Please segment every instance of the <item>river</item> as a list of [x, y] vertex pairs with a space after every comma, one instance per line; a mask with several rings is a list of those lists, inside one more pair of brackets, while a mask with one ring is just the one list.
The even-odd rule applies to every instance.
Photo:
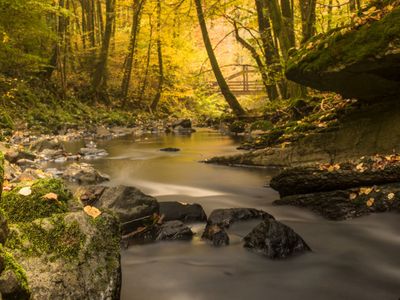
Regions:
[[[214, 248], [199, 239], [204, 224], [193, 224], [192, 228], [197, 234], [191, 242], [163, 242], [141, 246], [134, 246], [122, 251], [122, 267], [123, 277], [122, 300], [216, 300], [233, 299], [237, 300], [288, 299], [390, 299], [395, 300], [400, 298], [400, 223], [398, 214], [378, 214], [343, 222], [328, 221], [304, 209], [272, 205], [272, 201], [278, 198], [277, 193], [264, 185], [276, 170], [239, 168], [201, 164], [200, 160], [214, 155], [236, 153], [237, 141], [209, 130], [201, 130], [191, 136], [149, 135], [135, 139], [131, 137], [99, 142], [98, 146], [107, 150], [110, 156], [91, 162], [101, 171], [111, 176], [110, 185], [122, 184], [135, 186], [162, 201], [196, 202], [202, 205], [208, 215], [214, 208], [247, 207], [262, 209], [272, 214], [275, 218], [291, 227], [300, 234], [313, 250], [313, 252], [286, 260], [273, 261], [250, 252], [242, 247], [241, 239], [257, 222], [248, 222], [234, 225], [229, 231], [232, 245], [222, 248]], [[162, 147], [178, 147], [182, 151], [175, 153], [159, 152]]]

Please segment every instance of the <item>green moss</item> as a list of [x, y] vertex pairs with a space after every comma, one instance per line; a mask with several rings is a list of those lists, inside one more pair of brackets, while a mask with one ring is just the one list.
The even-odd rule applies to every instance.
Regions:
[[82, 232], [77, 221], [67, 222], [64, 220], [65, 214], [53, 216], [51, 219], [43, 219], [28, 223], [19, 223], [14, 225], [6, 242], [6, 247], [20, 251], [27, 255], [40, 257], [44, 256], [51, 261], [57, 259], [62, 258], [68, 261], [73, 261], [77, 260], [87, 237]]
[[229, 130], [233, 133], [242, 133], [244, 132], [246, 127], [246, 123], [242, 121], [234, 121], [233, 123], [229, 125]]
[[0, 256], [4, 257], [5, 265], [5, 270], [11, 270], [16, 276], [22, 288], [26, 293], [26, 294], [30, 294], [30, 290], [27, 278], [25, 271], [18, 263], [12, 255], [12, 254], [7, 251], [1, 244], [0, 247]]
[[273, 125], [270, 121], [264, 120], [258, 120], [260, 121], [253, 122], [250, 127], [251, 132], [252, 131], [257, 130], [261, 130], [265, 131], [270, 130], [273, 126]]
[[[330, 67], [335, 67], [339, 65], [348, 65], [367, 58], [375, 56], [386, 49], [390, 43], [400, 38], [400, 8], [396, 8], [380, 20], [363, 26], [357, 29], [351, 29], [343, 28], [334, 30], [325, 35], [316, 36], [310, 42], [316, 45], [311, 49], [307, 49], [308, 44], [301, 48], [288, 64], [287, 69], [288, 74], [293, 69], [300, 69], [304, 72], [320, 72], [326, 70]], [[342, 35], [341, 30], [347, 32]]]
[[[12, 223], [17, 222], [29, 222], [39, 218], [45, 218], [57, 213], [63, 213], [68, 211], [67, 203], [72, 197], [71, 193], [65, 187], [63, 182], [58, 179], [42, 179], [35, 182], [31, 187], [32, 193], [27, 196], [20, 195], [19, 192], [23, 185], [18, 186], [9, 192], [4, 192], [2, 201], [0, 203], [0, 208], [4, 210], [8, 220]], [[54, 193], [58, 195], [58, 200], [51, 200], [43, 198], [43, 196], [49, 193]]]

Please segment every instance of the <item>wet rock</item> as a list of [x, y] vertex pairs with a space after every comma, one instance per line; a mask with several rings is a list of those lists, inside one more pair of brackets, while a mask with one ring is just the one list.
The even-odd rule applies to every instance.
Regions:
[[107, 156], [108, 155], [107, 151], [103, 149], [99, 149], [92, 147], [90, 148], [82, 148], [79, 150], [79, 154], [83, 156], [84, 158], [89, 159], [94, 158]]
[[9, 149], [4, 155], [5, 159], [11, 163], [17, 163], [17, 161], [25, 159], [26, 160], [31, 160], [31, 161], [35, 160], [36, 156], [35, 154], [28, 152], [24, 150], [21, 150], [13, 148], [14, 149]]
[[19, 166], [24, 167], [37, 167], [37, 163], [35, 161], [27, 159], [20, 159], [15, 163]]
[[160, 149], [160, 151], [167, 152], [179, 152], [180, 150], [179, 148], [167, 147], [169, 148], [164, 148]]
[[39, 156], [42, 160], [49, 161], [54, 161], [61, 158], [65, 158], [66, 154], [67, 155], [64, 150], [60, 149], [45, 149], [40, 152]]
[[93, 184], [97, 184], [109, 180], [109, 176], [102, 174], [89, 164], [83, 163], [77, 164], [79, 163], [74, 163], [69, 166], [64, 172], [62, 176], [66, 180], [80, 184], [86, 184], [88, 185]]
[[106, 128], [101, 126], [96, 129], [96, 138], [103, 139], [110, 139], [112, 138], [112, 134], [109, 129]]
[[230, 227], [233, 223], [239, 221], [243, 221], [255, 219], [274, 219], [273, 216], [261, 210], [250, 208], [232, 208], [228, 209], [217, 209], [212, 212], [209, 217], [207, 223], [206, 227], [203, 233], [202, 238], [212, 241], [213, 245], [217, 245], [217, 246], [229, 244], [229, 238], [225, 230]]
[[303, 207], [311, 210], [330, 220], [344, 220], [362, 216], [377, 212], [395, 211], [400, 212], [400, 183], [395, 183], [386, 185], [366, 187], [356, 188], [345, 190], [340, 190], [287, 196], [283, 197], [279, 200], [274, 201], [274, 205], [292, 205], [298, 207]]
[[362, 172], [355, 169], [341, 169], [330, 172], [326, 170], [321, 170], [316, 167], [299, 167], [286, 169], [276, 176], [271, 179], [270, 186], [279, 192], [281, 196], [285, 196], [299, 194], [303, 194], [317, 192], [339, 190], [362, 186], [368, 186], [396, 182], [400, 182], [400, 163], [397, 162], [386, 166], [382, 169], [367, 169]]
[[58, 139], [53, 137], [43, 137], [31, 143], [30, 148], [30, 150], [40, 152], [46, 149], [59, 150], [64, 150], [64, 146], [62, 142]]
[[76, 194], [81, 201], [84, 205], [84, 206], [88, 205], [93, 206], [96, 201], [98, 201], [104, 192], [107, 188], [108, 187], [102, 186], [84, 186], [86, 187], [82, 187], [77, 190]]
[[192, 238], [193, 234], [192, 230], [183, 223], [184, 222], [178, 221], [168, 221], [161, 225], [158, 232], [156, 239], [160, 241], [163, 240], [175, 241], [178, 240], [189, 240]]
[[193, 129], [192, 128], [192, 123], [190, 119], [182, 119], [184, 120], [179, 120], [173, 123], [172, 126], [173, 130], [175, 133], [184, 134], [189, 134], [196, 131]]
[[218, 225], [207, 225], [207, 226], [202, 236], [202, 238], [211, 241], [212, 245], [216, 247], [225, 246], [229, 245], [230, 241], [230, 239], [225, 229]]
[[159, 202], [160, 208], [160, 214], [164, 216], [164, 221], [179, 220], [185, 222], [203, 222], [207, 221], [207, 217], [201, 205], [197, 204], [190, 204], [178, 202], [174, 202]]
[[17, 299], [19, 300], [30, 299], [30, 295], [29, 290], [25, 287], [24, 286], [19, 278], [15, 273], [14, 271], [10, 270], [6, 270], [1, 274], [0, 279], [0, 294], [2, 297], [2, 299]]
[[311, 250], [301, 237], [289, 227], [273, 219], [266, 219], [252, 230], [244, 239], [244, 247], [268, 257], [272, 259], [283, 259], [298, 254], [306, 252]]
[[51, 178], [53, 177], [53, 175], [49, 173], [46, 173], [39, 169], [27, 168], [20, 174], [11, 181], [12, 182], [32, 181], [34, 181], [38, 179]]
[[117, 214], [122, 224], [122, 229], [123, 235], [134, 231], [153, 218], [153, 215], [159, 213], [159, 205], [156, 199], [143, 193], [138, 189], [134, 187], [121, 186], [107, 188], [102, 194], [98, 201], [94, 202], [94, 206], [101, 208], [105, 208], [109, 209]]

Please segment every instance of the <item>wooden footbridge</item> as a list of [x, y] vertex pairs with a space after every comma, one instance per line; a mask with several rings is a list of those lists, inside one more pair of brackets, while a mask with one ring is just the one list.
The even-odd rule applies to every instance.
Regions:
[[[265, 94], [265, 87], [262, 81], [257, 67], [251, 65], [243, 64], [235, 64], [231, 65], [222, 66], [221, 69], [225, 75], [225, 79], [232, 92], [236, 95], [244, 95]], [[210, 88], [213, 93], [221, 93], [217, 82], [215, 80], [210, 82]], [[212, 76], [212, 71], [209, 75]]]

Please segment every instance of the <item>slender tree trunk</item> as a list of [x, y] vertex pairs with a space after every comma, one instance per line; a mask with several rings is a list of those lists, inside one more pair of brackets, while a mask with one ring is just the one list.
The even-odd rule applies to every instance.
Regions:
[[308, 40], [313, 36], [315, 35], [316, 11], [315, 13], [316, 7], [316, 0], [303, 0], [301, 1], [300, 2], [301, 11], [302, 27], [302, 43], [306, 42]]
[[[281, 0], [281, 8], [283, 20], [284, 24], [287, 29], [287, 32], [289, 40], [292, 46], [294, 47], [296, 43], [295, 39], [294, 22], [294, 10], [292, 4], [289, 0]], [[305, 0], [302, 0], [299, 2], [303, 1]]]
[[109, 53], [110, 43], [112, 31], [112, 25], [114, 21], [115, 15], [115, 0], [106, 0], [106, 20], [105, 31], [103, 40], [100, 54], [96, 68], [94, 74], [92, 83], [92, 87], [95, 93], [97, 98], [100, 97], [104, 100], [109, 101], [105, 93], [107, 86], [107, 66]]
[[157, 45], [158, 65], [159, 69], [158, 80], [158, 86], [156, 94], [151, 104], [150, 108], [151, 112], [152, 112], [156, 111], [159, 101], [160, 101], [163, 89], [164, 78], [163, 61], [162, 51], [161, 36], [161, 0], [157, 0]]
[[225, 99], [233, 111], [237, 116], [241, 116], [245, 115], [245, 112], [238, 101], [229, 88], [223, 75], [220, 68], [217, 60], [209, 37], [202, 7], [201, 0], [195, 0], [196, 9], [205, 47], [215, 76], [221, 91]]
[[140, 27], [140, 22], [142, 10], [143, 6], [144, 6], [145, 0], [134, 0], [134, 9], [130, 41], [128, 53], [125, 59], [124, 67], [124, 71], [123, 78], [121, 86], [121, 96], [123, 100], [124, 107], [126, 104], [129, 87], [130, 82], [131, 78], [134, 55], [136, 47], [137, 41], [137, 37], [139, 33]]
[[141, 89], [139, 96], [139, 101], [142, 102], [145, 92], [147, 85], [149, 69], [151, 58], [152, 39], [153, 33], [153, 27], [151, 21], [151, 15], [149, 15], [149, 19], [150, 31], [148, 44], [145, 71], [143, 83]]

